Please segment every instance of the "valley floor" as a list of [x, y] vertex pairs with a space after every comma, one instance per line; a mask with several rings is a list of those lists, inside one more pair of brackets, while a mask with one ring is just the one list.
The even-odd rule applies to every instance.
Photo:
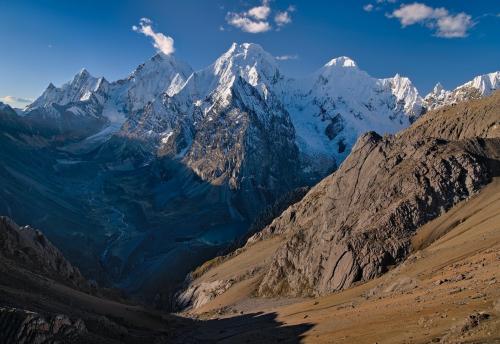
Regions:
[[[459, 204], [445, 214], [422, 227], [413, 240], [414, 252], [404, 263], [377, 279], [329, 296], [303, 300], [265, 300], [251, 297], [260, 277], [258, 273], [237, 283], [226, 292], [186, 316], [212, 320], [196, 322], [195, 329], [183, 340], [225, 342], [232, 343], [259, 342], [352, 343], [419, 343], [438, 342], [461, 343], [500, 343], [500, 178], [496, 179], [476, 196]], [[216, 279], [226, 277], [236, 270], [253, 265], [257, 268], [273, 252], [278, 242], [269, 241], [258, 243], [234, 258], [223, 263], [207, 273], [208, 277]]]

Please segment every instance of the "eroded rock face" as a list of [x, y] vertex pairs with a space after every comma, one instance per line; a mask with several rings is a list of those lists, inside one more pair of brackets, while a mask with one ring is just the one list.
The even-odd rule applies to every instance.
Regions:
[[209, 302], [217, 296], [222, 294], [230, 288], [234, 284], [234, 280], [218, 280], [211, 282], [202, 282], [202, 283], [190, 286], [185, 290], [180, 293], [176, 298], [177, 305], [179, 308], [184, 310], [189, 309], [195, 309], [200, 307]]
[[228, 104], [224, 106], [215, 105], [207, 114], [204, 119], [200, 119], [193, 130], [193, 141], [183, 161], [204, 180], [208, 181], [213, 185], [227, 185], [235, 193], [232, 200], [238, 212], [246, 218], [252, 219], [259, 214], [264, 205], [270, 204], [282, 194], [304, 183], [298, 163], [299, 153], [294, 141], [295, 132], [290, 118], [274, 95], [269, 94], [265, 100], [255, 89], [242, 78], [237, 78], [229, 96], [225, 98]]
[[86, 281], [78, 269], [71, 265], [62, 254], [45, 236], [42, 232], [29, 226], [20, 227], [7, 217], [0, 217], [0, 255], [8, 259], [13, 261], [21, 267], [34, 272], [80, 288], [87, 286]]
[[1, 308], [0, 309], [0, 331], [2, 343], [34, 344], [77, 343], [86, 332], [85, 324], [81, 319], [73, 320], [64, 315], [57, 315], [49, 319], [45, 318], [39, 314], [25, 310], [13, 308]]
[[373, 278], [387, 270], [389, 266], [401, 261], [409, 252], [409, 239], [418, 227], [439, 215], [459, 201], [469, 197], [490, 181], [493, 172], [490, 160], [500, 149], [500, 139], [479, 139], [456, 142], [404, 134], [397, 137], [382, 137], [372, 132], [364, 135], [358, 140], [351, 154], [336, 172], [323, 180], [307, 194], [303, 200], [288, 209], [253, 240], [284, 232], [288, 239], [277, 252], [259, 288], [259, 295], [266, 296], [289, 295], [320, 295], [347, 288], [357, 281], [363, 281]]

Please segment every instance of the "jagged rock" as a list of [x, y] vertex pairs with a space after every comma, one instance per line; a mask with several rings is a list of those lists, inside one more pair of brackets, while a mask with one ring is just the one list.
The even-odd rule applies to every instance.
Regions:
[[500, 84], [500, 71], [492, 73], [481, 75], [451, 91], [445, 90], [439, 82], [434, 88], [433, 91], [428, 94], [424, 99], [424, 103], [427, 109], [432, 110], [443, 106], [452, 105], [468, 100], [477, 99], [481, 97], [490, 95], [494, 91], [498, 89]]
[[0, 307], [0, 340], [2, 343], [17, 344], [45, 344], [68, 343], [76, 343], [86, 332], [86, 327], [84, 322], [80, 319], [72, 320], [64, 315], [57, 315], [48, 319], [37, 313], [15, 308], [8, 308]]
[[37, 273], [74, 286], [83, 288], [88, 286], [87, 282], [78, 269], [68, 262], [62, 254], [45, 236], [42, 232], [29, 226], [20, 227], [7, 217], [0, 216], [0, 255], [7, 259], [15, 261], [19, 266]]
[[184, 310], [187, 310], [191, 308], [196, 309], [207, 303], [219, 295], [223, 294], [227, 290], [235, 283], [231, 280], [218, 280], [211, 282], [203, 282], [199, 284], [193, 285], [188, 288], [177, 295], [176, 300], [178, 307]]
[[[293, 205], [261, 232], [250, 238], [249, 243], [279, 234], [286, 235], [287, 240], [277, 251], [258, 291], [261, 296], [292, 295], [320, 295], [347, 288], [357, 281], [365, 281], [381, 274], [390, 266], [402, 261], [409, 252], [409, 240], [419, 226], [438, 216], [458, 202], [474, 194], [490, 181], [492, 176], [499, 174], [500, 139], [467, 138], [478, 136], [497, 137], [496, 131], [488, 131], [498, 119], [498, 111], [494, 108], [481, 115], [450, 115], [446, 113], [430, 113], [431, 119], [425, 117], [400, 135], [382, 137], [372, 132], [360, 137], [349, 156], [335, 173], [324, 179], [307, 194], [303, 200]], [[497, 93], [492, 99], [485, 99], [479, 104], [498, 103], [500, 97]], [[451, 126], [452, 121], [458, 130], [441, 130]], [[473, 129], [465, 131], [467, 122]]]
[[475, 313], [470, 315], [465, 319], [464, 323], [460, 329], [460, 333], [465, 333], [476, 327], [483, 321], [489, 319], [490, 315], [488, 313], [482, 312], [478, 312], [480, 313]]

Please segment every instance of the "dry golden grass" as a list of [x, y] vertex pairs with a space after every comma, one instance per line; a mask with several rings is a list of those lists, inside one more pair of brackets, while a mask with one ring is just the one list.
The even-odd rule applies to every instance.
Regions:
[[[436, 341], [489, 343], [500, 342], [500, 178], [496, 179], [476, 196], [459, 204], [447, 213], [422, 227], [412, 242], [416, 251], [406, 262], [377, 279], [329, 296], [297, 302], [282, 307], [283, 300], [260, 300], [252, 297], [258, 275], [235, 284], [231, 289], [197, 311], [198, 314], [206, 312], [213, 315], [217, 307], [223, 308], [226, 316], [242, 312], [276, 312], [278, 321], [290, 326], [309, 323], [313, 327], [306, 332], [301, 340], [307, 343], [425, 343]], [[218, 278], [227, 277], [260, 262], [264, 261], [273, 254], [274, 245], [262, 243], [249, 248], [245, 253], [223, 263], [202, 278]], [[477, 327], [463, 333], [459, 330], [467, 316], [481, 310], [492, 316]], [[237, 332], [232, 338], [232, 342], [249, 340], [255, 332], [253, 327]]]

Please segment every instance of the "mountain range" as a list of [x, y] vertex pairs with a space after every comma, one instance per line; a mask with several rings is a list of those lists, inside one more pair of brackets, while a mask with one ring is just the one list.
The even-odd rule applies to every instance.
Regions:
[[359, 136], [368, 131], [391, 135], [407, 127], [429, 110], [489, 95], [499, 87], [500, 72], [483, 75], [449, 92], [437, 85], [429, 95], [422, 97], [408, 78], [397, 76], [377, 80], [363, 71], [348, 57], [335, 58], [307, 77], [299, 79], [286, 76], [280, 69], [276, 59], [256, 44], [234, 44], [208, 68], [196, 71], [174, 56], [159, 53], [133, 71], [127, 78], [112, 82], [94, 77], [84, 68], [69, 82], [59, 87], [50, 84], [41, 96], [20, 113], [5, 105], [0, 106], [0, 123], [4, 132], [0, 142], [5, 148], [0, 153], [4, 163], [0, 168], [0, 211], [18, 221], [40, 228], [85, 275], [102, 283], [119, 287], [167, 307], [172, 301], [172, 294], [189, 271], [226, 248], [236, 239], [244, 235], [254, 220], [282, 196], [300, 187], [313, 185], [339, 167], [353, 149]]
[[[176, 155], [180, 153], [189, 154], [200, 125], [205, 122], [218, 120], [210, 114], [218, 111], [218, 107], [228, 107], [237, 102], [239, 107], [249, 107], [260, 121], [270, 121], [272, 117], [270, 109], [275, 110], [275, 115], [288, 118], [295, 131], [294, 144], [298, 147], [305, 171], [319, 158], [329, 161], [335, 167], [345, 158], [359, 135], [370, 130], [382, 133], [393, 133], [406, 127], [426, 111], [476, 97], [487, 96], [497, 89], [500, 81], [500, 73], [496, 72], [479, 76], [451, 91], [446, 90], [438, 83], [430, 94], [422, 97], [409, 79], [398, 74], [391, 78], [379, 79], [370, 76], [359, 68], [353, 60], [347, 57], [334, 58], [308, 77], [297, 79], [288, 77], [281, 72], [275, 58], [256, 44], [245, 43], [240, 45], [235, 43], [209, 67], [195, 72], [185, 63], [170, 55], [159, 53], [136, 69], [128, 78], [109, 83], [104, 77], [94, 78], [84, 68], [68, 83], [58, 88], [51, 83], [40, 97], [24, 110], [25, 116], [53, 118], [52, 125], [62, 125], [65, 117], [77, 117], [104, 121], [120, 133], [152, 142], [164, 154]], [[106, 125], [101, 129], [108, 134], [113, 130]], [[245, 87], [250, 88], [254, 93], [245, 93]], [[118, 122], [123, 126], [112, 125]]]
[[[303, 343], [343, 342], [354, 343], [390, 342], [497, 343], [500, 331], [499, 287], [500, 234], [498, 227], [500, 216], [500, 93], [430, 111], [393, 136], [369, 132], [360, 136], [349, 155], [337, 170], [311, 188], [301, 188], [281, 197], [255, 220], [243, 242], [228, 249], [226, 254], [207, 261], [191, 272], [174, 300], [181, 314], [170, 314], [129, 298], [130, 290], [107, 289], [86, 278], [44, 234], [30, 226], [19, 226], [9, 218], [0, 217], [0, 339], [7, 343], [206, 343]], [[71, 172], [80, 174], [72, 180], [54, 161], [45, 161], [58, 151], [51, 148], [46, 152], [47, 139], [19, 120], [14, 111], [2, 114], [2, 147], [16, 150], [17, 156], [2, 153], [1, 178], [16, 177], [14, 185], [2, 184], [3, 192], [20, 191], [8, 206], [15, 210], [22, 204], [30, 211], [60, 210], [60, 228], [83, 232], [90, 217], [98, 219], [92, 211], [77, 213], [78, 204], [65, 189], [79, 189], [78, 178], [87, 177], [81, 170], [92, 166], [79, 164]], [[105, 188], [120, 185], [115, 178], [141, 178], [142, 173], [107, 175], [101, 170], [94, 176]], [[65, 253], [94, 247], [89, 236], [72, 236], [72, 242], [62, 241]], [[115, 191], [105, 194], [112, 197], [118, 212], [130, 190]], [[116, 263], [118, 246], [108, 245], [102, 264]], [[123, 231], [129, 230], [131, 207], [121, 218]], [[14, 157], [20, 167], [38, 167], [16, 173], [12, 169]], [[135, 250], [127, 262], [139, 262], [141, 250]], [[195, 210], [184, 222], [194, 222]], [[191, 254], [204, 247], [191, 245]], [[103, 197], [91, 188], [89, 196]], [[160, 296], [154, 303], [165, 308]], [[45, 175], [50, 166], [55, 178]], [[58, 202], [51, 210], [45, 203]], [[73, 227], [61, 225], [73, 219]], [[43, 186], [34, 182], [43, 176]], [[37, 146], [33, 153], [26, 143]], [[151, 249], [142, 241], [142, 250]], [[160, 286], [168, 288], [168, 278]], [[147, 252], [142, 251], [142, 258], [148, 259]], [[97, 226], [94, 237], [101, 235]], [[38, 201], [35, 208], [30, 201]]]

